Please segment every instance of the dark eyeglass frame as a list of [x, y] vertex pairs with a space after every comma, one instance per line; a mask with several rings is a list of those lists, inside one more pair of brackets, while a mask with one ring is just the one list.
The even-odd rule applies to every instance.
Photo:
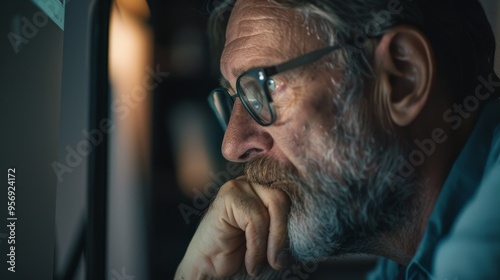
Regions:
[[[220, 87], [211, 91], [208, 98], [209, 104], [216, 115], [224, 130], [227, 128], [234, 104], [237, 98], [239, 98], [246, 110], [259, 125], [264, 126], [271, 126], [276, 120], [276, 112], [273, 103], [272, 97], [266, 85], [272, 76], [296, 68], [309, 64], [318, 60], [327, 54], [345, 47], [345, 44], [338, 44], [321, 49], [305, 54], [293, 59], [275, 66], [251, 69], [243, 73], [237, 78], [236, 87], [236, 94], [232, 95], [229, 93], [227, 89]], [[265, 94], [266, 104], [269, 108], [271, 117], [268, 122], [265, 121], [253, 111], [249, 105], [242, 96], [243, 89], [240, 83], [241, 79], [246, 76], [252, 76], [259, 84], [259, 85]], [[227, 120], [220, 114], [214, 101], [214, 95], [219, 92], [222, 92], [228, 95], [231, 102], [230, 106], [231, 110]]]

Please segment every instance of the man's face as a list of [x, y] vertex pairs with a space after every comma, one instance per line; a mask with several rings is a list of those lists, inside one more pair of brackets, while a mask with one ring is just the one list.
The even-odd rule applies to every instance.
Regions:
[[[307, 66], [271, 77], [276, 80], [277, 88], [272, 96], [274, 104], [279, 116], [275, 124], [269, 129], [259, 126], [245, 110], [240, 101], [236, 102], [230, 124], [227, 130], [222, 147], [224, 156], [232, 161], [245, 161], [259, 154], [263, 154], [274, 159], [297, 166], [301, 164], [300, 156], [302, 152], [297, 150], [298, 144], [305, 141], [304, 136], [315, 138], [308, 134], [318, 132], [323, 127], [331, 127], [333, 120], [333, 116], [331, 99], [325, 99], [332, 92], [330, 79], [338, 80], [341, 76], [340, 71], [308, 71]], [[308, 35], [305, 27], [301, 25], [299, 19], [294, 19], [294, 14], [282, 8], [270, 5], [267, 1], [237, 1], [232, 14], [226, 35], [226, 43], [221, 60], [221, 71], [234, 90], [236, 81], [241, 72], [257, 67], [275, 65], [307, 52], [312, 51], [325, 46], [313, 34]], [[290, 18], [295, 22], [286, 22]], [[292, 38], [297, 38], [296, 44]]]
[[[236, 101], [222, 146], [224, 156], [230, 161], [246, 163], [246, 172], [249, 180], [282, 189], [289, 195], [292, 202], [288, 225], [291, 251], [298, 260], [309, 261], [345, 253], [365, 252], [373, 241], [382, 233], [392, 230], [408, 217], [410, 207], [405, 205], [416, 189], [409, 177], [407, 186], [393, 189], [386, 178], [397, 173], [399, 166], [398, 156], [402, 153], [402, 148], [393, 137], [385, 135], [383, 142], [379, 140], [381, 133], [373, 128], [366, 119], [371, 117], [365, 101], [347, 102], [346, 96], [364, 91], [363, 81], [352, 81], [345, 77], [343, 69], [320, 63], [303, 67], [275, 76], [278, 88], [272, 96], [277, 113], [277, 121], [269, 127], [263, 127], [256, 123], [244, 108], [240, 101]], [[270, 4], [265, 0], [252, 1], [239, 0], [233, 9], [226, 33], [226, 44], [221, 59], [221, 71], [234, 90], [237, 77], [241, 72], [257, 67], [275, 65], [325, 46], [324, 42], [317, 37], [297, 14], [289, 10]], [[355, 84], [349, 88], [344, 84]]]

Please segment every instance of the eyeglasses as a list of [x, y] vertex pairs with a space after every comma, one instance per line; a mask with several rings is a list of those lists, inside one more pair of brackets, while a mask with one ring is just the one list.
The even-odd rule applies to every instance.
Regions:
[[248, 112], [257, 123], [263, 126], [268, 126], [273, 124], [276, 120], [276, 113], [270, 92], [275, 85], [275, 81], [271, 78], [272, 76], [316, 61], [325, 55], [333, 51], [343, 48], [345, 45], [334, 45], [308, 53], [276, 66], [252, 69], [243, 73], [237, 79], [236, 86], [237, 94], [231, 95], [226, 88], [215, 88], [209, 95], [208, 100], [210, 105], [217, 117], [224, 130], [227, 128], [236, 98], [240, 99], [243, 105]]

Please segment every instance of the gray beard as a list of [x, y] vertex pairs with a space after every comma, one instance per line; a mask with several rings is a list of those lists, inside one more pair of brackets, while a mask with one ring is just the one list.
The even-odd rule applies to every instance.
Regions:
[[349, 254], [377, 252], [382, 237], [396, 232], [415, 220], [415, 208], [416, 194], [419, 188], [417, 181], [417, 174], [399, 180], [396, 185], [392, 178], [397, 175], [401, 167], [399, 159], [405, 155], [405, 150], [397, 139], [388, 134], [383, 137], [384, 141], [377, 141], [370, 128], [362, 128], [361, 121], [354, 125], [352, 120], [348, 123], [338, 122], [333, 133], [327, 133], [312, 140], [297, 139], [297, 154], [302, 156], [304, 164], [300, 167], [301, 171], [268, 158], [260, 157], [248, 163], [245, 167], [247, 178], [251, 181], [282, 190], [287, 193], [291, 201], [291, 209], [289, 214], [288, 229], [290, 251], [296, 260], [302, 262], [320, 261], [333, 257]]
[[[360, 169], [359, 175], [336, 173], [340, 176], [334, 176], [320, 169], [321, 165], [317, 165], [307, 177], [298, 180], [295, 187], [298, 191], [291, 195], [292, 204], [288, 224], [288, 231], [291, 252], [297, 260], [304, 262], [318, 261], [347, 254], [366, 253], [373, 253], [377, 251], [377, 244], [383, 236], [397, 231], [409, 221], [413, 221], [413, 199], [418, 187], [410, 183], [392, 188], [387, 180], [390, 169], [376, 168], [376, 170], [366, 170]], [[393, 165], [397, 170], [400, 166], [397, 162]], [[316, 166], [311, 162], [308, 166]]]

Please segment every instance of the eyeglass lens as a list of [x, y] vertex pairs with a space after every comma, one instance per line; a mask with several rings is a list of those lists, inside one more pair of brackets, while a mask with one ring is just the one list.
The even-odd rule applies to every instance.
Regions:
[[270, 109], [266, 94], [264, 90], [259, 82], [256, 78], [250, 75], [245, 75], [240, 78], [239, 83], [240, 89], [240, 93], [241, 97], [255, 116], [259, 118], [261, 122], [266, 123], [270, 123], [272, 118], [271, 115], [271, 109]]

